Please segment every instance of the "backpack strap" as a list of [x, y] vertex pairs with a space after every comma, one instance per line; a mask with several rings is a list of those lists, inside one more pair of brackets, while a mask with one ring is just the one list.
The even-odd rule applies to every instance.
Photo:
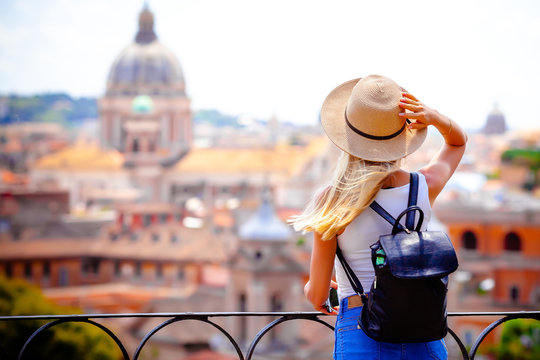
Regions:
[[[415, 206], [417, 202], [418, 192], [418, 175], [415, 171], [410, 174], [410, 182], [408, 202], [408, 207]], [[370, 206], [370, 207], [388, 222], [393, 226], [397, 220], [391, 215], [379, 204], [374, 200]], [[413, 229], [415, 220], [415, 211], [411, 211], [407, 213], [406, 220], [406, 229]], [[403, 226], [398, 222], [397, 227], [401, 230], [405, 230]]]
[[353, 289], [361, 298], [364, 306], [367, 302], [367, 296], [364, 292], [363, 286], [358, 278], [350, 266], [345, 259], [336, 241], [336, 255], [338, 258]]
[[[371, 205], [370, 203], [370, 208], [372, 209], [389, 223], [393, 226], [395, 224], [396, 220], [393, 216], [386, 211], [382, 206], [375, 201], [373, 201]], [[400, 223], [396, 223], [398, 224], [396, 225], [400, 230], [404, 230], [404, 228]]]
[[[409, 190], [408, 207], [414, 206], [417, 204], [418, 190], [418, 174], [415, 172], [410, 172], [410, 185]], [[407, 229], [413, 229], [415, 221], [415, 211], [411, 211], [407, 213], [405, 225]]]

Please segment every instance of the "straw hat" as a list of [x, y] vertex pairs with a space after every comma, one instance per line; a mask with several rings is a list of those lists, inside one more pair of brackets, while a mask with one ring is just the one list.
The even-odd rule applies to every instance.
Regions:
[[375, 161], [390, 161], [402, 158], [418, 149], [425, 139], [427, 134], [427, 127], [420, 130], [411, 130], [406, 127], [406, 119], [398, 115], [403, 109], [398, 106], [402, 94], [405, 90], [392, 80], [386, 77], [378, 75], [370, 75], [363, 78], [355, 79], [344, 83], [332, 90], [323, 103], [320, 115], [323, 128], [329, 138], [340, 148], [347, 153], [366, 160]]

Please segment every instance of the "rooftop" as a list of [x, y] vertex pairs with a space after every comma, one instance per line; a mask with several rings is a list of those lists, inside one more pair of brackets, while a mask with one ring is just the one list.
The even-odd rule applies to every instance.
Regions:
[[112, 150], [106, 150], [101, 148], [95, 144], [90, 144], [83, 142], [79, 142], [74, 145], [59, 151], [43, 157], [38, 160], [33, 164], [32, 168], [42, 170], [60, 170], [73, 172], [84, 171], [119, 171], [123, 170], [124, 157], [118, 151]]
[[221, 148], [196, 148], [190, 151], [183, 160], [176, 165], [173, 171], [185, 173], [220, 174], [243, 173], [282, 173], [288, 176], [293, 176], [302, 171], [303, 167], [310, 158], [326, 150], [328, 143], [325, 138], [320, 137], [313, 140], [308, 146], [304, 147], [285, 145], [279, 145], [274, 148], [245, 148], [241, 149]]

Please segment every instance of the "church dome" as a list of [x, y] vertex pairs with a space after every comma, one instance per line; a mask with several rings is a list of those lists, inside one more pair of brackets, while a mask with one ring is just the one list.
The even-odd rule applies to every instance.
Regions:
[[125, 48], [114, 61], [109, 73], [107, 87], [107, 95], [137, 95], [141, 94], [162, 95], [184, 95], [185, 83], [183, 73], [178, 60], [172, 51], [159, 42], [154, 31], [154, 16], [146, 6], [139, 15], [139, 28], [134, 42]]
[[487, 118], [483, 130], [483, 134], [502, 134], [507, 131], [507, 127], [505, 117], [503, 113], [499, 109], [497, 104], [495, 102], [494, 109], [490, 113]]
[[292, 235], [292, 231], [276, 214], [268, 193], [263, 195], [263, 202], [257, 211], [239, 230], [239, 235], [242, 240], [247, 241], [261, 241], [282, 242], [286, 242], [290, 240]]

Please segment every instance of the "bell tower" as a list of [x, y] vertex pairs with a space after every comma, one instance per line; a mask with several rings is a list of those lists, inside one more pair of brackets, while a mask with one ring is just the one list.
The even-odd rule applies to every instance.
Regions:
[[[302, 275], [306, 273], [302, 266], [294, 257], [293, 233], [290, 227], [280, 220], [275, 211], [271, 200], [270, 191], [265, 191], [260, 206], [252, 216], [239, 229], [239, 245], [237, 251], [230, 260], [231, 282], [227, 288], [227, 303], [230, 311], [267, 312], [274, 312], [298, 310], [298, 305], [303, 297], [302, 290]], [[268, 319], [260, 317], [240, 317], [230, 320], [235, 322], [232, 327], [236, 333], [235, 338], [245, 345], [268, 323]], [[276, 347], [290, 342], [295, 331], [295, 325], [291, 323], [284, 327], [276, 328], [264, 338], [261, 347], [268, 346]]]

